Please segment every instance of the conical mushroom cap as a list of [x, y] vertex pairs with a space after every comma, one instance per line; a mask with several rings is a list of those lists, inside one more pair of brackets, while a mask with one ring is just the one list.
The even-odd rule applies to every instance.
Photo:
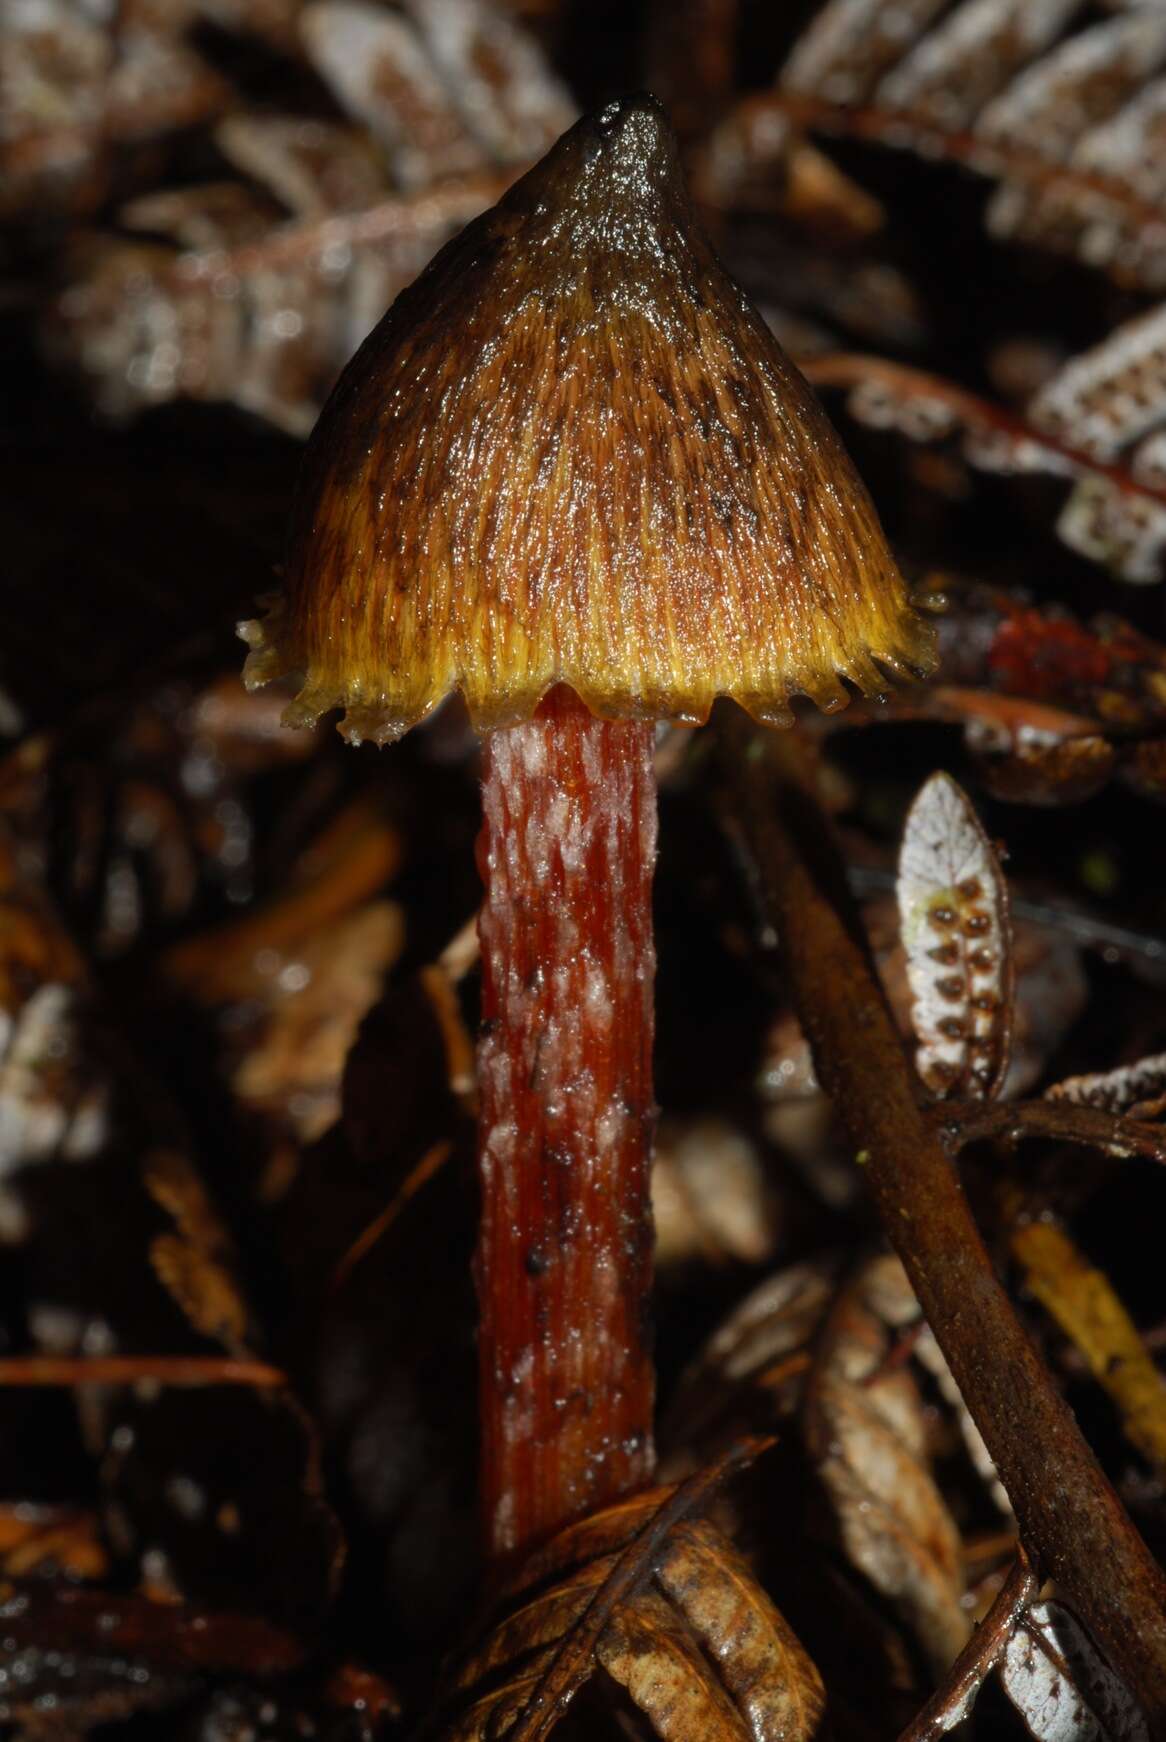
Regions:
[[307, 447], [289, 554], [286, 593], [263, 623], [244, 624], [249, 684], [296, 672], [304, 683], [286, 718], [302, 724], [342, 706], [347, 737], [392, 741], [459, 687], [479, 730], [527, 718], [550, 687], [565, 681], [599, 716], [704, 721], [715, 696], [730, 695], [761, 722], [788, 721], [788, 696], [803, 691], [827, 709], [844, 704], [843, 677], [870, 695], [887, 689], [887, 674], [920, 673], [933, 663], [932, 631], [915, 615], [866, 491], [816, 399], [699, 231], [682, 184], [674, 138], [653, 98], [622, 99], [575, 126], [503, 199], [451, 242], [399, 299], [346, 367]]

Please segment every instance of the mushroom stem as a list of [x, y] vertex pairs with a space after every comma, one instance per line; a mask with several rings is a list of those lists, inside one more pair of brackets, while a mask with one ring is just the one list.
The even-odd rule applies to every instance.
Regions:
[[654, 955], [650, 906], [657, 823], [651, 725], [597, 720], [570, 690], [560, 685], [527, 723], [493, 732], [485, 739], [482, 782], [484, 820], [477, 853], [485, 890], [480, 919], [483, 1027], [479, 1044], [481, 1224], [475, 1267], [480, 1309], [479, 1352], [483, 1511], [488, 1551], [497, 1560], [527, 1548], [569, 1520], [641, 1484], [651, 1475], [654, 1386], [650, 1317], [652, 1245], [649, 1175], [655, 1113], [651, 1075]]

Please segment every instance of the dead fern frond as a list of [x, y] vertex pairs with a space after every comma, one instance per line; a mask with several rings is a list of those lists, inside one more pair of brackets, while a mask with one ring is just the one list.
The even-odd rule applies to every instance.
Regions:
[[[1032, 0], [1020, 8], [1004, 0], [962, 0], [952, 8], [939, 0], [915, 0], [890, 8], [865, 0], [830, 0], [797, 42], [769, 98], [751, 97], [751, 130], [759, 133], [758, 102], [788, 123], [811, 131], [855, 137], [965, 166], [999, 183], [986, 215], [992, 234], [1071, 255], [1128, 286], [1158, 292], [1166, 283], [1166, 13], [1157, 5], [1136, 4], [1065, 36], [1079, 9], [1074, 0]], [[722, 125], [740, 129], [735, 112]]]
[[179, 397], [233, 403], [298, 436], [307, 434], [339, 370], [384, 311], [445, 241], [499, 197], [505, 185], [574, 118], [570, 100], [530, 39], [488, 0], [462, 0], [390, 11], [355, 0], [322, 0], [301, 10], [296, 51], [320, 75], [351, 122], [237, 110], [216, 120], [212, 144], [238, 178], [160, 191], [121, 207], [118, 224], [144, 239], [103, 232], [77, 245], [44, 329], [50, 353], [86, 377], [101, 412], [116, 420]]
[[1166, 561], [1166, 304], [1115, 328], [1102, 342], [1064, 364], [1029, 401], [1022, 416], [927, 372], [874, 357], [824, 355], [803, 360], [804, 371], [817, 386], [849, 388], [849, 410], [860, 423], [895, 431], [919, 442], [957, 437], [966, 460], [983, 470], [1007, 473], [1033, 472], [1066, 477], [1074, 481], [1057, 520], [1057, 533], [1066, 544], [1129, 583], [1160, 581]]

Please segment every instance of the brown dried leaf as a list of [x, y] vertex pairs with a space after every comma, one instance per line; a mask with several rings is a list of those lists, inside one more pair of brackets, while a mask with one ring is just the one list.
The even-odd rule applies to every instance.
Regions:
[[238, 1275], [233, 1241], [213, 1205], [199, 1174], [188, 1158], [175, 1150], [154, 1150], [143, 1163], [143, 1182], [152, 1199], [172, 1217], [176, 1232], [154, 1237], [148, 1253], [155, 1273], [194, 1329], [201, 1335], [217, 1341], [232, 1354], [243, 1358], [249, 1351], [253, 1321]]
[[375, 1002], [404, 942], [403, 915], [396, 903], [371, 899], [398, 870], [402, 841], [379, 804], [358, 800], [335, 818], [306, 848], [278, 895], [238, 921], [184, 941], [166, 957], [166, 972], [187, 994], [220, 1012], [232, 1083], [240, 1102], [306, 1143], [318, 1137], [339, 1117], [341, 1076], [360, 1023]]
[[884, 208], [791, 126], [763, 94], [743, 100], [701, 141], [693, 164], [692, 183], [696, 199], [716, 210], [773, 213], [811, 234], [832, 242], [865, 240], [885, 225]]
[[314, 934], [267, 980], [264, 1010], [253, 1038], [245, 1046], [232, 1078], [236, 1093], [245, 1104], [289, 1123], [301, 1142], [310, 1142], [321, 1135], [339, 1116], [341, 1079], [347, 1057], [360, 1023], [381, 992], [385, 976], [402, 949], [404, 932], [401, 909], [391, 902], [371, 903]]
[[0, 1568], [6, 1578], [64, 1576], [74, 1582], [96, 1581], [109, 1576], [110, 1560], [96, 1514], [19, 1502], [0, 1505]]
[[1150, 1728], [1128, 1688], [1113, 1672], [1075, 1614], [1060, 1602], [1050, 1601], [1031, 1605], [1009, 1641], [999, 1681], [1037, 1742], [1149, 1742]]
[[805, 1393], [804, 1428], [807, 1446], [831, 1503], [847, 1557], [893, 1605], [920, 1644], [937, 1673], [944, 1671], [967, 1639], [969, 1622], [963, 1603], [965, 1584], [960, 1535], [948, 1508], [927, 1467], [926, 1411], [917, 1384], [908, 1369], [888, 1364], [893, 1332], [918, 1318], [918, 1307], [898, 1259], [888, 1256], [870, 1261], [838, 1297], [819, 1340]]
[[601, 1667], [621, 1685], [665, 1742], [764, 1742], [768, 1738], [807, 1739], [815, 1734], [824, 1701], [821, 1683], [814, 1666], [738, 1555], [714, 1526], [685, 1516], [705, 1499], [722, 1472], [713, 1468], [675, 1489], [654, 1490], [634, 1497], [570, 1527], [534, 1556], [504, 1597], [505, 1611], [462, 1663], [452, 1695], [462, 1709], [443, 1732], [450, 1742], [494, 1742], [508, 1734], [518, 1742], [542, 1742], [580, 1687]]
[[997, 858], [968, 799], [950, 776], [937, 773], [923, 786], [906, 819], [900, 854], [897, 893], [913, 1001], [912, 1022], [919, 1044], [917, 1067], [924, 1082], [938, 1095], [997, 1095], [1007, 1073], [1010, 1054], [1014, 986], [1007, 890]]
[[247, 1347], [248, 1314], [234, 1278], [228, 1268], [190, 1241], [175, 1235], [161, 1235], [154, 1238], [149, 1247], [150, 1262], [157, 1277], [194, 1329], [201, 1335], [219, 1342], [232, 1354], [243, 1355]]

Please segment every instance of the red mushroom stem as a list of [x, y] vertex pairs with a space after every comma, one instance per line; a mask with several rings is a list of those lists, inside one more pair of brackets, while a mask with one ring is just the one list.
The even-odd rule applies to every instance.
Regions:
[[652, 1474], [654, 1385], [650, 1314], [653, 1244], [648, 1178], [655, 1113], [652, 1085], [654, 951], [650, 908], [657, 822], [651, 725], [597, 720], [569, 689], [559, 686], [528, 723], [492, 732], [485, 741], [482, 784], [484, 819], [478, 851], [485, 892], [480, 918], [483, 1029], [479, 1045], [481, 1218], [476, 1274], [480, 1305], [479, 1351], [483, 1510], [488, 1552], [497, 1561], [528, 1548], [573, 1518], [643, 1483]]

